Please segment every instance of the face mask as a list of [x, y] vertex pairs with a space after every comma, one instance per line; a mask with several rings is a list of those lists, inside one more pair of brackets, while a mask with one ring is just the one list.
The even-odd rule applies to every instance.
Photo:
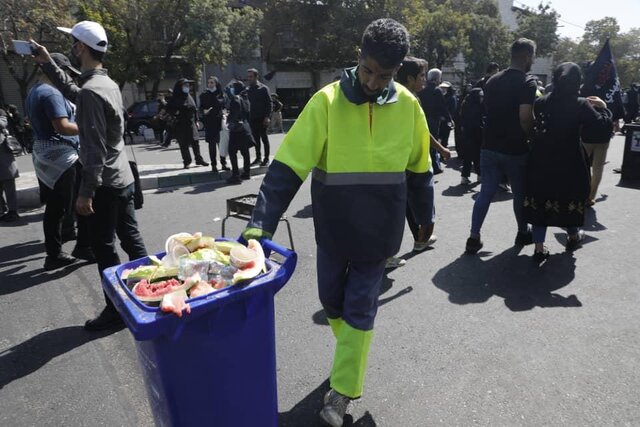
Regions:
[[73, 45], [72, 46], [70, 51], [69, 60], [70, 62], [73, 67], [78, 69], [81, 68], [81, 64], [78, 58], [75, 54], [74, 52], [74, 48], [75, 44]]
[[229, 93], [232, 95], [230, 96], [235, 96], [235, 90], [232, 86], [230, 89], [229, 87]]
[[213, 93], [217, 92], [217, 88], [215, 87], [213, 88], [207, 88], [208, 91], [212, 93]]
[[188, 86], [183, 86], [182, 89], [183, 93], [188, 94], [190, 89], [190, 87]]

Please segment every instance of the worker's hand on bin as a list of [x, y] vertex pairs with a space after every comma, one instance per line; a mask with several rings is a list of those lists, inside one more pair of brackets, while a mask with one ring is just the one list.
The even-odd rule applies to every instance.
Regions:
[[264, 238], [271, 239], [273, 234], [261, 229], [253, 227], [247, 227], [242, 233], [242, 237], [246, 240], [254, 239], [259, 241]]

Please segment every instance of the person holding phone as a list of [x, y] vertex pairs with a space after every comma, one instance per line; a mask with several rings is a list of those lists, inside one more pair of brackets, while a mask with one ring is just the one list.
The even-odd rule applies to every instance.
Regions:
[[[82, 73], [78, 79], [78, 86], [53, 61], [46, 48], [33, 42], [36, 48], [35, 59], [51, 82], [61, 91], [66, 98], [77, 104], [77, 120], [80, 144], [79, 157], [83, 166], [81, 183], [75, 207], [78, 214], [88, 216], [91, 233], [91, 245], [97, 261], [100, 277], [104, 269], [121, 263], [115, 245], [116, 231], [123, 248], [131, 260], [145, 257], [147, 252], [137, 224], [134, 206], [134, 179], [124, 147], [124, 109], [119, 87], [108, 75], [102, 64], [108, 45], [106, 32], [100, 24], [90, 21], [81, 21], [71, 28], [57, 27], [60, 31], [70, 34], [73, 40], [70, 61], [78, 64]], [[105, 294], [106, 306], [97, 317], [86, 322], [85, 329], [92, 331], [117, 328], [122, 328], [124, 324], [113, 304]]]

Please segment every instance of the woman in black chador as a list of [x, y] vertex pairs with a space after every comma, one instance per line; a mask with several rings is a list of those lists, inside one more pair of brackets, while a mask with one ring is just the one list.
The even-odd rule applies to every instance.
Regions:
[[[242, 179], [250, 179], [250, 165], [249, 148], [254, 147], [256, 143], [253, 138], [249, 123], [250, 111], [250, 103], [247, 96], [247, 90], [243, 83], [239, 81], [231, 81], [225, 89], [228, 102], [228, 112], [227, 120], [229, 131], [229, 155], [232, 168], [232, 175], [227, 179], [227, 183], [232, 184], [240, 184]], [[238, 150], [243, 158], [243, 172], [240, 176], [237, 156]]]
[[584, 212], [589, 195], [590, 185], [589, 162], [581, 142], [589, 142], [610, 134], [612, 128], [611, 113], [599, 97], [580, 98], [578, 95], [581, 82], [580, 68], [575, 63], [563, 63], [553, 73], [553, 91], [537, 100], [534, 105], [535, 123], [535, 132], [529, 162], [525, 211], [527, 221], [533, 225], [533, 240], [535, 244], [534, 261], [541, 262], [550, 255], [544, 244], [547, 225], [567, 228], [567, 250], [575, 250], [585, 235], [579, 229], [584, 223]]
[[181, 78], [175, 83], [172, 98], [168, 101], [167, 112], [175, 117], [175, 123], [173, 131], [174, 135], [178, 141], [185, 170], [190, 167], [192, 160], [189, 148], [193, 150], [196, 164], [202, 166], [209, 166], [209, 163], [205, 162], [201, 155], [199, 145], [199, 134], [197, 126], [197, 110], [195, 102], [190, 93], [192, 80]]

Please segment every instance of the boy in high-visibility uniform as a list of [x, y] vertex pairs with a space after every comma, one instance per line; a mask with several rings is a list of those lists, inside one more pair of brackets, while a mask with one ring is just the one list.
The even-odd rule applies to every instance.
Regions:
[[242, 235], [246, 238], [270, 237], [276, 229], [279, 219], [312, 169], [312, 200], [316, 240], [319, 296], [337, 343], [330, 379], [331, 388], [325, 396], [321, 417], [332, 426], [341, 426], [350, 400], [361, 397], [369, 349], [386, 259], [398, 252], [403, 234], [407, 201], [418, 225], [425, 226], [430, 220], [427, 197], [427, 173], [430, 169], [429, 132], [425, 117], [418, 100], [405, 88], [392, 80], [409, 48], [407, 29], [392, 19], [380, 19], [371, 23], [364, 32], [357, 67], [344, 70], [341, 80], [328, 85], [313, 96], [285, 138], [263, 181], [251, 221]]

